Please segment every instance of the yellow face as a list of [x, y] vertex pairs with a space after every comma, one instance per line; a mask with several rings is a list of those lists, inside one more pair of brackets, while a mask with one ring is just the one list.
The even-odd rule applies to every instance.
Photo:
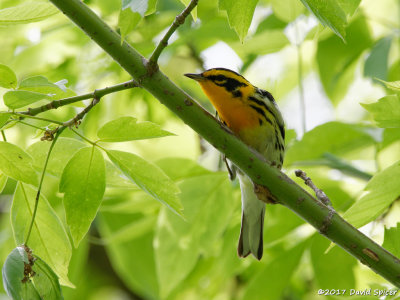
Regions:
[[184, 74], [188, 77], [198, 81], [204, 92], [210, 100], [217, 111], [222, 121], [226, 123], [228, 127], [232, 129], [235, 133], [239, 134], [242, 129], [254, 127], [259, 125], [259, 121], [257, 112], [250, 108], [247, 104], [246, 98], [254, 92], [255, 87], [243, 77], [235, 72], [225, 69], [211, 69], [199, 74]]

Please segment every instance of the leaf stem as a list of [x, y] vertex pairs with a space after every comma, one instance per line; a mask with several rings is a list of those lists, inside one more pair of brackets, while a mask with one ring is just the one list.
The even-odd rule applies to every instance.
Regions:
[[132, 80], [101, 89], [97, 89], [91, 93], [87, 93], [82, 95], [56, 100], [41, 106], [33, 108], [27, 108], [29, 110], [18, 113], [27, 115], [34, 116], [38, 114], [52, 109], [56, 109], [63, 106], [77, 102], [87, 99], [96, 98], [100, 98], [108, 94], [136, 87], [139, 85], [132, 79]]
[[27, 245], [31, 234], [35, 219], [38, 207], [40, 196], [42, 185], [47, 167], [50, 156], [50, 155], [59, 136], [65, 128], [60, 129], [62, 130], [57, 131], [57, 133], [50, 146], [45, 162], [42, 172], [39, 184], [38, 189], [35, 200], [34, 208], [31, 221], [26, 239], [24, 245]]
[[58, 121], [45, 118], [38, 117], [25, 114], [18, 112], [8, 112], [11, 114], [17, 116], [22, 119], [26, 118], [49, 122], [50, 123], [58, 124], [59, 125], [63, 125], [63, 122]]
[[168, 45], [168, 41], [172, 34], [176, 31], [178, 27], [184, 23], [186, 18], [190, 13], [196, 6], [197, 5], [199, 0], [192, 0], [187, 7], [183, 10], [181, 14], [177, 15], [175, 19], [170, 27], [155, 49], [150, 58], [149, 61], [150, 66], [155, 66], [157, 63], [158, 59], [162, 52], [167, 46]]

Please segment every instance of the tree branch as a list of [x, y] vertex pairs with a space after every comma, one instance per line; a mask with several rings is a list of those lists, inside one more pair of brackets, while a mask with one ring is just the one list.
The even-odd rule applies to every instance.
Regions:
[[96, 98], [100, 98], [108, 94], [123, 90], [130, 89], [139, 85], [133, 80], [132, 80], [112, 86], [101, 89], [98, 89], [90, 93], [85, 94], [67, 98], [56, 100], [41, 106], [34, 108], [30, 108], [26, 111], [20, 112], [18, 113], [34, 116], [38, 114], [52, 109], [56, 109], [60, 107], [87, 99]]
[[321, 233], [379, 274], [395, 285], [400, 287], [400, 260], [395, 257], [348, 223], [342, 218], [308, 193], [287, 176], [276, 168], [269, 165], [262, 156], [253, 151], [216, 121], [214, 117], [197, 104], [195, 100], [175, 85], [160, 71], [156, 70], [152, 73], [148, 73], [148, 61], [142, 56], [125, 41], [121, 44], [121, 37], [106, 24], [80, 0], [49, 0], [54, 4], [69, 18], [74, 22], [115, 60], [144, 88], [165, 105], [187, 124], [225, 155], [257, 184], [264, 186], [287, 207], [296, 213], [317, 229]]
[[158, 59], [162, 52], [167, 46], [168, 45], [168, 41], [172, 34], [176, 31], [178, 27], [184, 23], [186, 18], [190, 13], [196, 6], [199, 0], [192, 0], [189, 4], [182, 12], [182, 13], [177, 16], [170, 27], [153, 52], [149, 60], [149, 62], [151, 66], [155, 66], [157, 63]]

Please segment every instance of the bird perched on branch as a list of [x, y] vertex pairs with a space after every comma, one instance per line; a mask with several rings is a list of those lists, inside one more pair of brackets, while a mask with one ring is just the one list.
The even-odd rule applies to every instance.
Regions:
[[[283, 163], [284, 153], [284, 140], [285, 136], [284, 121], [273, 97], [269, 92], [255, 87], [241, 75], [228, 69], [220, 68], [213, 68], [198, 74], [184, 74], [188, 77], [197, 81], [215, 108], [220, 120], [238, 136], [243, 142], [257, 151], [267, 159], [273, 165], [281, 169]], [[265, 203], [261, 201], [260, 193], [266, 202], [274, 202], [274, 197], [267, 191], [260, 191], [259, 185], [254, 185], [250, 178], [235, 166], [231, 167], [227, 164], [232, 179], [237, 172], [239, 179], [242, 197], [242, 221], [237, 253], [241, 257], [245, 257], [251, 253], [259, 260], [263, 257], [263, 227], [265, 211]], [[270, 195], [265, 199], [265, 193]]]

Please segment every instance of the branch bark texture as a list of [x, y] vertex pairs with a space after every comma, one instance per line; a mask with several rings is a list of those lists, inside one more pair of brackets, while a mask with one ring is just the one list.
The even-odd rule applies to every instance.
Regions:
[[121, 37], [105, 23], [83, 3], [78, 0], [49, 0], [56, 6], [128, 72], [139, 85], [151, 93], [163, 104], [171, 110], [188, 125], [224, 154], [251, 178], [257, 184], [266, 186], [276, 198], [280, 199], [282, 203], [316, 228], [319, 232], [344, 249], [363, 263], [395, 285], [400, 287], [400, 260], [395, 257], [359, 231], [348, 223], [336, 213], [331, 211], [328, 207], [313, 197], [283, 173], [271, 166], [259, 155], [250, 149], [219, 123], [215, 119], [212, 115], [199, 106], [196, 101], [172, 82], [159, 70], [150, 70], [148, 61], [126, 42], [121, 43]]

